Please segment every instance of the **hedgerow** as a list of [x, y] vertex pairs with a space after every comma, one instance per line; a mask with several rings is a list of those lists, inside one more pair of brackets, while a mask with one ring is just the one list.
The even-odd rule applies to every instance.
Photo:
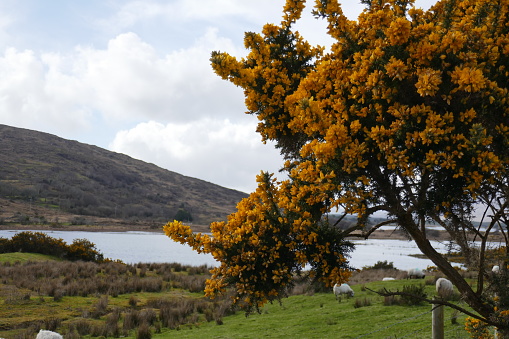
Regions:
[[37, 253], [56, 256], [56, 257], [73, 261], [79, 260], [84, 261], [100, 262], [109, 261], [109, 259], [105, 259], [103, 254], [96, 249], [95, 244], [86, 239], [75, 239], [72, 244], [68, 245], [62, 238], [53, 238], [42, 232], [25, 231], [16, 234], [10, 239], [4, 238], [0, 238], [0, 253], [20, 252]]

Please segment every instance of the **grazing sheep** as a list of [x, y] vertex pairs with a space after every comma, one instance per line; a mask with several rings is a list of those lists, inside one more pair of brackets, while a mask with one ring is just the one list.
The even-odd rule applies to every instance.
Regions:
[[444, 299], [447, 299], [452, 295], [453, 291], [453, 284], [447, 279], [443, 278], [439, 278], [436, 282], [436, 289], [439, 296]]
[[501, 268], [497, 265], [494, 265], [492, 269], [492, 272], [495, 273], [499, 273], [500, 269]]
[[412, 269], [409, 269], [407, 272], [408, 276], [408, 279], [421, 279], [425, 278], [425, 274], [423, 271], [423, 270], [416, 268]]
[[333, 291], [336, 297], [336, 300], [342, 294], [346, 294], [347, 296], [352, 297], [354, 296], [354, 292], [348, 284], [344, 283], [340, 285], [336, 284], [335, 284], [333, 288]]
[[61, 335], [58, 333], [50, 331], [44, 330], [40, 330], [36, 337], [36, 339], [63, 339], [62, 335]]
[[385, 277], [381, 280], [384, 281], [391, 281], [396, 279], [392, 277], [391, 277]]

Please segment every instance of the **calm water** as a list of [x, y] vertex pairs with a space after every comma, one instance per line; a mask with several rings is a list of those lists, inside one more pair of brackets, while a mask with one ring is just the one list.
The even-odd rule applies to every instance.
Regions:
[[[209, 254], [197, 254], [188, 246], [174, 242], [163, 234], [147, 232], [87, 232], [65, 231], [43, 231], [50, 236], [56, 238], [61, 238], [69, 244], [75, 239], [87, 239], [95, 244], [97, 249], [108, 258], [121, 260], [126, 263], [153, 262], [177, 262], [188, 265], [203, 265], [216, 266], [217, 262]], [[356, 248], [352, 254], [350, 260], [351, 267], [359, 268], [372, 265], [379, 261], [393, 262], [395, 267], [400, 269], [419, 268], [425, 269], [428, 265], [433, 265], [430, 260], [412, 257], [409, 255], [420, 253], [413, 242], [401, 240], [385, 240], [373, 239], [371, 240], [355, 240]], [[0, 230], [0, 237], [8, 238], [20, 231], [6, 230]], [[446, 245], [434, 241], [434, 246], [441, 252], [446, 252]]]

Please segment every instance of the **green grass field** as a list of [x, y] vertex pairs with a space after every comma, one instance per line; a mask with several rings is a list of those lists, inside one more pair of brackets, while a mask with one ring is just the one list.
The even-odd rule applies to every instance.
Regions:
[[[241, 310], [229, 316], [217, 311], [213, 303], [206, 301], [194, 284], [198, 280], [204, 281], [204, 274], [188, 268], [182, 271], [173, 269], [170, 281], [165, 279], [159, 291], [142, 291], [106, 295], [94, 292], [87, 295], [68, 295], [64, 292], [60, 298], [43, 293], [48, 289], [47, 283], [56, 284], [61, 291], [67, 291], [69, 271], [59, 271], [60, 278], [53, 282], [41, 280], [36, 290], [13, 284], [6, 275], [0, 279], [0, 337], [9, 339], [33, 338], [38, 326], [43, 328], [54, 323], [56, 330], [63, 334], [66, 339], [91, 338], [94, 331], [100, 333], [106, 329], [118, 328], [117, 335], [97, 335], [93, 337], [118, 337], [137, 338], [137, 329], [132, 327], [126, 329], [126, 319], [136, 311], [141, 320], [141, 313], [147, 309], [153, 309], [158, 318], [150, 325], [151, 336], [158, 339], [167, 338], [314, 338], [431, 338], [431, 305], [425, 303], [411, 306], [395, 301], [391, 302], [370, 290], [377, 291], [382, 288], [401, 291], [405, 285], [424, 285], [429, 298], [435, 295], [432, 275], [423, 280], [409, 280], [381, 281], [352, 285], [356, 297], [337, 301], [332, 292], [293, 295], [279, 303], [269, 304], [262, 308], [260, 312], [246, 316]], [[91, 263], [79, 266], [84, 270], [88, 267], [97, 272], [97, 278], [110, 280], [122, 273], [121, 280], [125, 284], [146, 279], [147, 283], [168, 273], [156, 273], [161, 267], [136, 267], [124, 272], [113, 270], [109, 272], [109, 266], [100, 266]], [[47, 263], [51, 257], [34, 254], [18, 253], [0, 254], [0, 265], [7, 265], [5, 272], [10, 272], [12, 263], [41, 262], [39, 266], [47, 270], [59, 267], [75, 269], [64, 262]], [[464, 328], [465, 316], [446, 307], [445, 314], [445, 338], [470, 338]], [[186, 315], [186, 320], [176, 325], [170, 330], [164, 323], [162, 314], [164, 303], [178, 300], [182, 304], [166, 304], [167, 311], [175, 311], [175, 317], [180, 317], [179, 311], [190, 307], [195, 309]], [[90, 328], [88, 334], [78, 336], [79, 329], [85, 325]], [[76, 328], [70, 332], [70, 325]], [[196, 291], [191, 292], [186, 286]], [[105, 301], [100, 308], [101, 300]]]
[[[247, 317], [241, 312], [224, 318], [224, 325], [218, 325], [212, 322], [203, 323], [198, 326], [182, 328], [178, 333], [170, 331], [155, 335], [152, 338], [172, 338], [177, 336], [181, 338], [373, 338], [431, 338], [431, 305], [425, 304], [416, 306], [384, 305], [384, 298], [370, 291], [361, 291], [361, 286], [353, 286], [355, 297], [338, 302], [332, 293], [319, 293], [312, 295], [303, 295], [293, 296], [283, 300], [283, 304], [270, 304], [262, 309], [261, 314], [254, 314]], [[451, 308], [445, 308], [445, 338], [470, 338], [464, 327], [465, 316], [461, 314], [455, 314]], [[368, 288], [376, 290], [382, 287], [390, 289], [401, 289], [404, 284], [422, 284], [423, 280], [405, 280], [365, 284]], [[355, 308], [356, 300], [360, 305], [365, 300], [372, 305]], [[433, 286], [427, 286], [426, 290], [431, 295], [433, 291]], [[455, 325], [451, 319], [457, 316]]]
[[37, 261], [58, 260], [51, 256], [42, 254], [34, 253], [23, 253], [18, 252], [14, 253], [6, 253], [0, 254], [0, 263], [11, 262], [20, 262]]

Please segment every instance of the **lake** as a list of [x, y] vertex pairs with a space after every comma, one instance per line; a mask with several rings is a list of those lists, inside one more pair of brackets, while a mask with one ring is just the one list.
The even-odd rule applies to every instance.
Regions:
[[[126, 263], [153, 262], [177, 262], [182, 264], [198, 266], [204, 264], [217, 267], [217, 263], [210, 254], [199, 254], [193, 251], [189, 246], [176, 243], [161, 233], [143, 232], [92, 232], [70, 231], [41, 231], [52, 237], [61, 238], [69, 244], [75, 239], [87, 239], [95, 244], [97, 249], [107, 258], [121, 260]], [[352, 267], [359, 268], [372, 265], [379, 261], [393, 262], [395, 267], [404, 270], [412, 268], [425, 268], [433, 264], [430, 260], [416, 258], [409, 255], [421, 253], [413, 242], [404, 240], [389, 240], [371, 239], [369, 240], [353, 240], [357, 248], [351, 253], [350, 263]], [[0, 237], [10, 238], [19, 231], [13, 230], [0, 230]], [[445, 253], [447, 249], [446, 243], [432, 242], [434, 247], [441, 253]]]

